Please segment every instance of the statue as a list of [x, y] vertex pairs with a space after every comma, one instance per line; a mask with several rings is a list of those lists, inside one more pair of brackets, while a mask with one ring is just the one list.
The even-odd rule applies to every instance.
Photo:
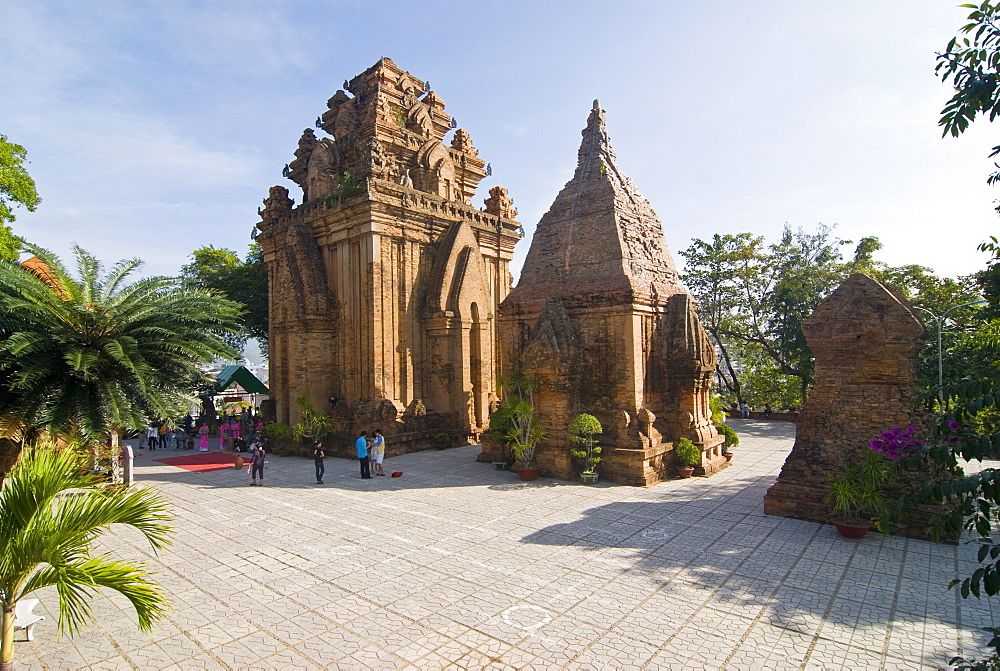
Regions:
[[400, 178], [400, 185], [401, 185], [407, 188], [413, 188], [413, 181], [410, 175], [409, 167], [402, 170], [402, 174]]

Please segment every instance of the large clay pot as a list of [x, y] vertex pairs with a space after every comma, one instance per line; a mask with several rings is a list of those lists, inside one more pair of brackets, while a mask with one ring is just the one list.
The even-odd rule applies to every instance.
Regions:
[[512, 470], [514, 470], [519, 476], [523, 481], [532, 481], [537, 479], [539, 472], [539, 468], [516, 468]]
[[238, 470], [243, 468], [244, 464], [244, 460], [242, 454], [237, 454], [235, 458], [235, 463], [234, 468]]
[[582, 484], [595, 484], [599, 478], [599, 474], [595, 472], [582, 472], [580, 475]]
[[870, 523], [858, 524], [853, 524], [831, 520], [832, 524], [836, 527], [841, 536], [850, 539], [859, 539], [864, 537], [871, 527]]
[[679, 478], [690, 478], [694, 471], [694, 467], [679, 467], [677, 470]]

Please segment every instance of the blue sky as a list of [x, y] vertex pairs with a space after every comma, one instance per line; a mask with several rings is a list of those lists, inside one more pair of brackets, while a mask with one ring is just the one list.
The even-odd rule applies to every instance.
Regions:
[[[620, 165], [658, 212], [674, 255], [694, 238], [749, 230], [774, 241], [784, 224], [812, 229], [819, 223], [833, 224], [842, 239], [876, 234], [886, 246], [876, 257], [891, 264], [918, 263], [950, 276], [978, 271], [987, 258], [974, 247], [998, 229], [993, 202], [1000, 194], [985, 184], [996, 130], [982, 120], [960, 139], [941, 139], [936, 119], [950, 92], [933, 74], [934, 52], [943, 48], [968, 13], [956, 3], [922, 0], [648, 2], [282, 1], [254, 2], [4, 0], [0, 5], [1, 134], [25, 146], [43, 203], [35, 213], [20, 212], [14, 231], [62, 254], [75, 241], [108, 262], [138, 255], [152, 274], [175, 274], [194, 248], [210, 244], [245, 251], [261, 200], [273, 184], [295, 185], [280, 176], [302, 133], [325, 108], [325, 101], [347, 80], [385, 56], [431, 84], [494, 170], [473, 202], [478, 206], [494, 183], [508, 187], [529, 235], [575, 167], [577, 145], [593, 99], [600, 98]], [[518, 265], [528, 250], [527, 239], [519, 244]]]

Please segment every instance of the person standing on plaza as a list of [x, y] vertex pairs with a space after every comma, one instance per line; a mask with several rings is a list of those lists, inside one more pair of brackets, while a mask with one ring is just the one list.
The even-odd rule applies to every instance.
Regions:
[[234, 418], [230, 425], [231, 439], [230, 446], [234, 448], [238, 443], [242, 436], [241, 426], [234, 416]]
[[151, 422], [149, 427], [147, 431], [147, 440], [151, 451], [155, 449], [158, 438], [157, 427], [156, 422]]
[[262, 445], [258, 443], [251, 455], [251, 471], [252, 479], [251, 486], [258, 486], [258, 475], [260, 480], [260, 486], [263, 486], [263, 477], [265, 458], [266, 454]]
[[374, 463], [375, 475], [384, 476], [383, 463], [385, 447], [384, 438], [380, 429], [373, 430], [373, 441], [371, 449], [371, 461]]
[[323, 484], [323, 477], [325, 473], [325, 465], [324, 460], [325, 454], [322, 441], [317, 441], [314, 446], [313, 454], [315, 464], [316, 484]]
[[741, 417], [745, 419], [750, 417], [750, 408], [748, 404], [744, 401], [740, 406], [741, 412]]
[[175, 446], [175, 450], [181, 450], [185, 448], [186, 444], [187, 436], [185, 431], [181, 425], [178, 425], [174, 430], [173, 435]]
[[226, 439], [228, 422], [218, 427], [218, 437], [219, 451], [225, 450], [226, 446]]
[[199, 442], [199, 452], [209, 452], [209, 446], [208, 442], [210, 429], [206, 424], [202, 424], [199, 430], [200, 437]]
[[356, 441], [356, 452], [360, 463], [361, 479], [371, 479], [370, 467], [368, 455], [367, 432], [362, 431]]
[[167, 439], [170, 429], [165, 419], [160, 424], [157, 430], [158, 438], [158, 447], [162, 449], [167, 449]]

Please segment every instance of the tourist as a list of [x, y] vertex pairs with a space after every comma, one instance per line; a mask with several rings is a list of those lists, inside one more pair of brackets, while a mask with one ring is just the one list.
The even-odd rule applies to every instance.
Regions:
[[158, 438], [158, 447], [162, 449], [167, 449], [167, 438], [170, 428], [165, 420], [160, 423], [160, 424], [157, 430]]
[[367, 431], [362, 431], [356, 441], [356, 452], [360, 463], [361, 479], [371, 479], [370, 466], [368, 456], [367, 435]]
[[203, 423], [199, 429], [200, 438], [199, 441], [199, 452], [209, 452], [209, 447], [208, 443], [210, 430], [208, 426]]
[[149, 427], [147, 431], [147, 439], [149, 446], [149, 450], [155, 450], [158, 436], [157, 429], [157, 422], [151, 422]]
[[262, 445], [257, 443], [251, 457], [251, 473], [252, 479], [251, 486], [258, 486], [258, 475], [260, 480], [259, 484], [263, 487], [263, 476], [265, 460], [266, 455]]
[[769, 403], [765, 403], [764, 410], [763, 409], [764, 418], [766, 419], [770, 419], [772, 415], [773, 412], [771, 407]]
[[740, 404], [741, 417], [745, 419], [750, 417], [750, 407], [745, 401]]
[[314, 446], [313, 454], [315, 464], [316, 484], [323, 484], [323, 477], [325, 473], [325, 465], [324, 460], [325, 454], [322, 441], [317, 441]]
[[380, 429], [373, 430], [373, 441], [371, 453], [371, 460], [374, 464], [375, 470], [375, 475], [384, 476], [385, 474], [383, 468], [384, 450], [385, 448], [383, 435]]
[[175, 444], [175, 450], [181, 450], [185, 448], [186, 444], [187, 436], [185, 431], [182, 426], [179, 426], [174, 429], [173, 436]]

